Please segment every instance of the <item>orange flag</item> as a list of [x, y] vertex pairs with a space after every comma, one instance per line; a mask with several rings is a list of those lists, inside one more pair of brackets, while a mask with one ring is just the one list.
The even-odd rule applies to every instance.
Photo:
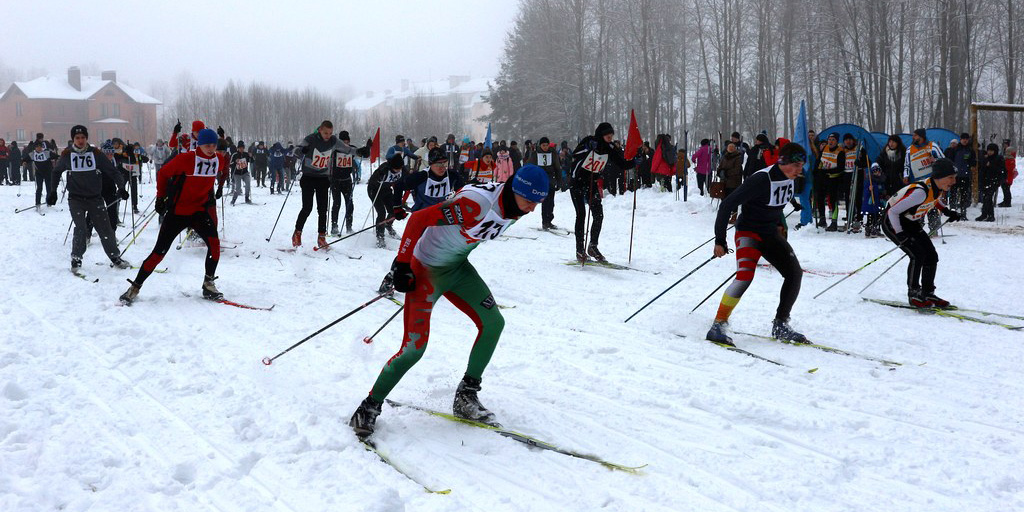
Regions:
[[631, 109], [630, 123], [624, 151], [624, 156], [626, 160], [630, 160], [634, 158], [642, 144], [642, 137], [639, 131], [635, 116], [635, 112]]
[[380, 153], [380, 128], [378, 128], [373, 138], [370, 154], [370, 162], [371, 166], [379, 157]]

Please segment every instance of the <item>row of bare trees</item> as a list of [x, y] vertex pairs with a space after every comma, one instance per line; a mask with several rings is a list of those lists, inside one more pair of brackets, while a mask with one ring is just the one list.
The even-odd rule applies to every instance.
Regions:
[[[590, 132], [599, 121], [610, 121], [624, 133], [630, 109], [635, 109], [643, 134], [688, 132], [704, 136], [737, 130], [749, 135], [765, 130], [770, 134], [792, 135], [795, 114], [801, 100], [807, 100], [809, 126], [821, 128], [845, 121], [878, 131], [903, 132], [919, 127], [941, 126], [957, 131], [966, 130], [971, 101], [1016, 103], [1022, 94], [1021, 33], [1023, 7], [1006, 0], [521, 0], [520, 11], [507, 37], [501, 69], [489, 93], [493, 113], [488, 117], [501, 137], [527, 137], [545, 134], [571, 139]], [[1014, 140], [1024, 129], [1024, 116], [985, 112], [981, 118], [984, 133], [999, 133]]]

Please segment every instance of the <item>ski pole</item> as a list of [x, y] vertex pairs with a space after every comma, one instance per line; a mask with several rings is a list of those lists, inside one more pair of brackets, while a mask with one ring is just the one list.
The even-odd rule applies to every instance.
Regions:
[[399, 308], [371, 335], [363, 339], [364, 343], [368, 344], [372, 343], [374, 337], [382, 331], [396, 316], [404, 310], [404, 306]]
[[34, 205], [24, 208], [20, 209], [16, 209], [14, 213], [16, 214], [33, 209], [40, 205]]
[[[685, 258], [689, 255], [696, 251], [708, 243], [714, 241], [715, 237], [713, 237], [702, 243], [690, 251], [679, 258], [680, 260]], [[794, 209], [789, 212], [784, 218], [788, 218], [791, 214], [798, 210]], [[732, 229], [735, 228], [735, 224], [729, 226], [726, 230], [727, 232]]]
[[720, 289], [731, 280], [736, 276], [736, 271], [728, 277], [706, 297], [692, 309], [690, 313], [692, 313], [704, 303]]
[[903, 259], [907, 255], [903, 253], [903, 255], [881, 273], [863, 288], [857, 293], [862, 294], [865, 290], [871, 286]]
[[[151, 217], [157, 213], [154, 211], [140, 217], [139, 222], [140, 225], [144, 225]], [[133, 230], [133, 232], [126, 234], [123, 238], [118, 241], [119, 244], [123, 243], [131, 237], [138, 236]]]
[[392, 216], [378, 223], [368, 226], [331, 242], [322, 247], [314, 246], [314, 251], [322, 249], [351, 237], [358, 235], [363, 232], [377, 227], [385, 224], [396, 219]]
[[148, 217], [142, 225], [140, 229], [135, 233], [135, 235], [125, 248], [121, 252], [122, 257], [126, 252], [136, 240], [137, 238], [148, 225], [151, 220], [157, 215], [155, 211], [148, 215]]
[[261, 361], [265, 365], [271, 365], [273, 361], [280, 357], [319, 334], [368, 306], [384, 297], [389, 293], [393, 291], [393, 287], [383, 292], [378, 294], [373, 298], [349, 312], [321, 328], [273, 357], [266, 357]]
[[[274, 231], [275, 231], [288, 199], [292, 190], [294, 183], [295, 179], [289, 180], [289, 188], [285, 199], [283, 203], [271, 232], [266, 239], [268, 243], [271, 239]], [[281, 177], [282, 181], [283, 181], [283, 176]]]
[[[812, 298], [816, 299], [823, 294], [842, 282], [856, 274], [873, 263], [883, 258], [894, 251], [901, 248], [907, 242], [905, 241], [890, 249], [881, 255], [875, 258], [857, 269], [846, 275], [842, 278], [817, 294]], [[944, 221], [939, 227], [932, 231], [932, 233], [936, 232], [943, 225], [949, 221]]]
[[678, 280], [643, 306], [624, 321], [626, 323], [642, 311], [647, 307], [669, 291], [684, 280], [693, 274], [708, 263], [715, 259], [715, 256], [712, 256]]
[[73, 218], [69, 224], [69, 227], [66, 234], [63, 245], [67, 246], [66, 245], [67, 241], [73, 225], [74, 221]]

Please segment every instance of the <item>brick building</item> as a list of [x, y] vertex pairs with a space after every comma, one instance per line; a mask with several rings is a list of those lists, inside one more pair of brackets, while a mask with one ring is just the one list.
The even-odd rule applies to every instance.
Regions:
[[71, 126], [82, 124], [89, 128], [91, 142], [98, 144], [107, 139], [116, 137], [126, 140], [143, 142], [145, 146], [156, 141], [156, 106], [162, 102], [118, 81], [114, 71], [104, 71], [100, 77], [82, 76], [78, 67], [70, 67], [66, 78], [42, 77], [29, 81], [13, 83], [0, 97], [0, 137], [8, 140], [27, 141], [35, 138], [36, 133], [43, 133], [47, 139], [54, 138], [61, 147], [68, 139]]

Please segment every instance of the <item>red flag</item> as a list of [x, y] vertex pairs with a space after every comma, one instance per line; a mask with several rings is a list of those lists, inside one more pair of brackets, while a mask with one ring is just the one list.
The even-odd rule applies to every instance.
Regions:
[[378, 128], [373, 138], [370, 154], [370, 162], [371, 166], [379, 157], [380, 153], [380, 128]]
[[634, 158], [642, 144], [642, 138], [638, 128], [637, 122], [635, 117], [635, 113], [631, 108], [631, 115], [630, 122], [624, 153], [625, 160], [630, 160]]

